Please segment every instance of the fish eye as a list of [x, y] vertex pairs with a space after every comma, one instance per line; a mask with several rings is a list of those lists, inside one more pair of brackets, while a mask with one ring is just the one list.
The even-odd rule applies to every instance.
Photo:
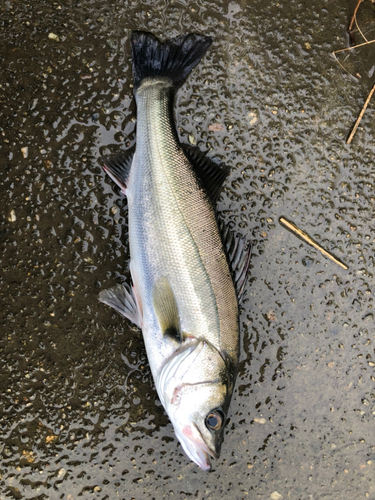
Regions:
[[216, 410], [210, 412], [206, 418], [205, 422], [208, 429], [216, 431], [220, 429], [222, 426], [224, 422], [224, 417], [222, 413]]

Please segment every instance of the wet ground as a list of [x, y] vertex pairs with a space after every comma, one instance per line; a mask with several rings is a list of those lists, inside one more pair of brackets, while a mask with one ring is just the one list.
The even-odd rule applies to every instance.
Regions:
[[[357, 1], [349, 0], [220, 2], [87, 0], [22, 2], [5, 0], [0, 5], [0, 172], [2, 204], [0, 235], [0, 320], [1, 456], [0, 499], [160, 499], [164, 498], [233, 499], [375, 499], [374, 206], [374, 103], [370, 105], [351, 145], [344, 143], [372, 85], [374, 44], [341, 56], [340, 60], [358, 79], [351, 79], [329, 54], [348, 45], [346, 28]], [[194, 31], [215, 37], [210, 51], [178, 93], [176, 115], [181, 141], [193, 143], [229, 164], [232, 169], [219, 203], [226, 220], [255, 243], [246, 302], [241, 317], [242, 345], [241, 364], [222, 453], [209, 474], [202, 471], [184, 455], [156, 394], [140, 332], [97, 300], [99, 291], [129, 278], [126, 201], [102, 172], [100, 156], [134, 142], [135, 112], [132, 89], [129, 37], [132, 29], [146, 29], [163, 38]], [[347, 272], [283, 228], [277, 219], [286, 216], [349, 266]], [[363, 22], [375, 19], [375, 8], [366, 0], [362, 7]], [[365, 24], [369, 38], [375, 37], [374, 24]]]

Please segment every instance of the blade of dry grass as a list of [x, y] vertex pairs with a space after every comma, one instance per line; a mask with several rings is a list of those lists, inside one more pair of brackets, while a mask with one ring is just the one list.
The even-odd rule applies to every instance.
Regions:
[[[348, 31], [353, 42], [352, 32], [353, 30], [353, 25], [355, 25], [365, 42], [332, 52], [333, 57], [342, 69], [346, 72], [352, 77], [354, 77], [340, 62], [336, 56], [336, 54], [347, 51], [356, 49], [369, 44], [375, 43], [375, 39], [373, 40], [367, 40], [360, 27], [357, 21], [357, 14], [360, 4], [365, 0], [358, 0], [352, 17], [348, 29]], [[349, 136], [345, 144], [350, 144], [353, 138], [365, 112], [373, 94], [375, 90], [375, 83], [373, 86], [366, 100]], [[369, 0], [374, 4], [375, 4], [375, 0]]]
[[368, 96], [360, 113], [347, 140], [345, 144], [350, 144], [354, 136], [362, 118], [370, 101], [373, 94], [375, 90], [375, 82]]
[[310, 245], [321, 252], [323, 255], [342, 267], [343, 269], [348, 270], [348, 266], [343, 263], [322, 247], [309, 236], [304, 231], [300, 229], [293, 223], [289, 221], [283, 217], [280, 217], [279, 222], [285, 227], [294, 233]]

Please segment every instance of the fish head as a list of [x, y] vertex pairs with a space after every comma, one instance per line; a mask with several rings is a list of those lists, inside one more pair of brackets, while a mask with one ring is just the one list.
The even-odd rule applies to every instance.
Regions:
[[211, 470], [210, 458], [219, 458], [228, 409], [233, 390], [234, 378], [230, 361], [206, 341], [194, 341], [178, 350], [166, 364], [163, 368], [157, 383], [158, 393], [174, 427], [175, 433], [187, 455], [192, 460], [204, 470]]

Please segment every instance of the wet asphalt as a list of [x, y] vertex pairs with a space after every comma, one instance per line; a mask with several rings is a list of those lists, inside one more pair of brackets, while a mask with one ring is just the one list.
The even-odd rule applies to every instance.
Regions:
[[[344, 143], [373, 83], [373, 44], [336, 55], [349, 74], [331, 56], [332, 51], [348, 47], [347, 28], [356, 0], [267, 2], [261, 1], [91, 1], [87, 0], [22, 2], [3, 0], [0, 6], [0, 192], [2, 199], [0, 234], [0, 499], [205, 499], [375, 499], [374, 202], [374, 103], [370, 104], [350, 146]], [[211, 49], [178, 92], [175, 108], [180, 141], [196, 145], [232, 168], [218, 205], [227, 223], [254, 243], [246, 300], [241, 315], [241, 363], [222, 452], [210, 473], [203, 472], [185, 456], [156, 394], [140, 332], [97, 300], [100, 290], [129, 279], [126, 200], [103, 173], [101, 156], [134, 145], [136, 119], [132, 88], [129, 36], [133, 29], [148, 30], [163, 38], [195, 31], [215, 38]], [[350, 267], [346, 271], [279, 225], [279, 217], [286, 217]], [[369, 40], [375, 37], [375, 9], [369, 0], [363, 0], [357, 19]]]

